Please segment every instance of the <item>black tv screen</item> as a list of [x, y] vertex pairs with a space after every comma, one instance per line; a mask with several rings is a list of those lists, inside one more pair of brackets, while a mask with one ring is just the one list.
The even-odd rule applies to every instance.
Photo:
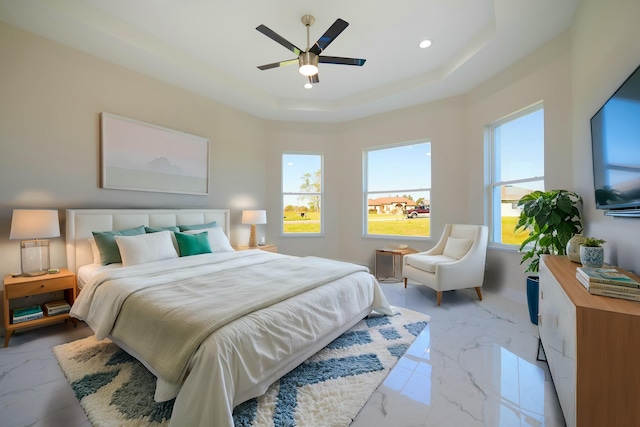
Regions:
[[608, 210], [607, 215], [634, 216], [640, 216], [640, 68], [639, 66], [613, 95], [591, 119], [592, 150], [596, 208]]

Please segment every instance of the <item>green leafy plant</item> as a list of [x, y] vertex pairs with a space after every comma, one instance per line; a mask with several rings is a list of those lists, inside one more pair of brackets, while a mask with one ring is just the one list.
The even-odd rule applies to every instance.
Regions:
[[603, 244], [607, 242], [606, 241], [602, 239], [589, 237], [586, 237], [583, 242], [580, 243], [581, 246], [594, 247], [599, 247]]
[[534, 191], [522, 197], [518, 202], [518, 206], [523, 208], [514, 231], [528, 231], [529, 235], [522, 243], [518, 251], [524, 253], [520, 263], [529, 262], [526, 272], [538, 272], [540, 256], [544, 254], [551, 254], [566, 255], [566, 244], [572, 236], [582, 231], [582, 224], [578, 207], [582, 200], [580, 196], [576, 193], [565, 190], [552, 190], [548, 191]]

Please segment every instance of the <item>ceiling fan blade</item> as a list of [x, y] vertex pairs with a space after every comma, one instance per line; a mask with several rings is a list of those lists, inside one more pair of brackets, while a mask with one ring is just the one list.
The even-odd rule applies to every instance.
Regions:
[[320, 63], [338, 64], [347, 65], [362, 66], [366, 61], [366, 59], [350, 58], [339, 57], [323, 56], [318, 57]]
[[260, 25], [255, 29], [283, 46], [294, 53], [298, 57], [303, 51], [299, 48], [293, 44], [264, 25]]
[[313, 84], [318, 83], [319, 83], [319, 79], [318, 74], [317, 72], [316, 74], [308, 77], [310, 82]]
[[288, 60], [267, 64], [256, 67], [261, 70], [265, 70], [275, 68], [277, 68], [298, 63], [298, 59], [294, 59]]
[[339, 18], [334, 22], [334, 23], [318, 40], [309, 50], [316, 55], [320, 55], [321, 53], [349, 24], [345, 21]]

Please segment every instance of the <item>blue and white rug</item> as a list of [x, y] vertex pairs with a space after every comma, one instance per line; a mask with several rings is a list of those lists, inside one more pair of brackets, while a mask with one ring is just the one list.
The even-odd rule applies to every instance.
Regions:
[[[394, 308], [395, 317], [379, 316], [364, 319], [298, 367], [272, 385], [264, 395], [241, 404], [233, 410], [236, 427], [348, 426], [371, 395], [422, 330], [426, 327], [430, 316], [406, 309]], [[174, 401], [159, 403], [154, 401], [155, 378], [143, 365], [108, 340], [98, 341], [93, 336], [58, 346], [53, 349], [60, 365], [89, 419], [95, 427], [116, 426], [167, 426]]]

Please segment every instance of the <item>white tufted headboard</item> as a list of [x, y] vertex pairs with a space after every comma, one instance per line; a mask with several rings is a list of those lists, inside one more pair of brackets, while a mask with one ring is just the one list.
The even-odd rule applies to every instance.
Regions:
[[152, 227], [163, 227], [181, 225], [201, 224], [216, 221], [219, 227], [222, 227], [226, 235], [230, 238], [230, 209], [79, 209], [79, 210], [66, 210], [66, 244], [67, 268], [75, 274], [81, 266], [93, 263], [93, 255], [88, 238], [92, 237], [92, 231], [111, 231], [137, 227], [141, 225]]

